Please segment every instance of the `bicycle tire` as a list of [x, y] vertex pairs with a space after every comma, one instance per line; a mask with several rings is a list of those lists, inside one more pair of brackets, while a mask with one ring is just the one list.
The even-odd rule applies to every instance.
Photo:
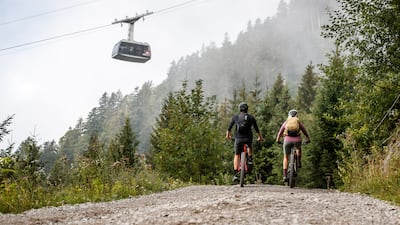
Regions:
[[246, 173], [245, 169], [246, 157], [245, 152], [243, 152], [241, 153], [240, 166], [240, 186], [243, 187], [244, 185], [244, 183], [245, 171]]
[[290, 156], [289, 165], [289, 170], [288, 172], [289, 176], [288, 183], [290, 188], [293, 188], [295, 185], [295, 179], [294, 175], [295, 171], [295, 167], [294, 156], [295, 152], [293, 148], [293, 146], [291, 152]]

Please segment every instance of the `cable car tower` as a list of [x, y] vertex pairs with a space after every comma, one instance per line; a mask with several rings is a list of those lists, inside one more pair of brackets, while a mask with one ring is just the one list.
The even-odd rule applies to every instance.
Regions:
[[146, 16], [153, 14], [153, 12], [146, 12], [146, 13], [130, 18], [120, 20], [116, 20], [111, 24], [124, 23], [129, 23], [128, 39], [123, 39], [116, 44], [115, 45], [112, 52], [112, 58], [126, 61], [133, 62], [144, 63], [151, 59], [151, 49], [149, 44], [145, 42], [138, 42], [134, 40], [134, 23], [140, 19]]

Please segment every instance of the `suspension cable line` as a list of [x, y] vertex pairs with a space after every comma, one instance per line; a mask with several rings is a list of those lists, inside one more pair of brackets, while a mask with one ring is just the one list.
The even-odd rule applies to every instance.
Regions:
[[7, 21], [3, 22], [0, 22], [0, 26], [1, 26], [5, 25], [22, 21], [31, 19], [42, 16], [52, 14], [57, 12], [64, 11], [69, 9], [74, 8], [85, 5], [90, 4], [94, 2], [100, 1], [102, 0], [90, 0], [92, 1], [87, 1], [82, 3], [68, 6], [52, 10], [44, 12], [37, 14], [32, 15], [20, 18]]
[[[110, 26], [114, 25], [115, 23], [100, 26], [86, 29], [69, 33], [64, 34], [51, 37], [38, 40], [25, 43], [12, 46], [3, 48], [0, 49], [0, 52], [18, 48], [35, 44], [48, 41], [51, 40], [59, 39], [65, 37], [87, 32], [104, 28]], [[11, 21], [0, 24], [1, 25], [6, 24], [31, 18], [46, 14], [48, 14], [67, 9], [68, 8], [76, 7], [83, 4], [88, 4], [95, 1], [100, 1], [98, 0], [93, 0], [87, 2], [76, 5], [70, 6], [40, 14]], [[153, 13], [152, 14], [152, 15], [161, 13], [169, 11], [170, 12], [175, 9], [182, 7], [197, 1], [202, 1], [200, 0], [188, 0], [188, 1], [168, 7], [157, 11]], [[9, 53], [7, 53], [0, 55], [0, 56], [8, 54]]]
[[153, 15], [148, 16], [148, 18], [153, 17], [154, 15], [154, 14], [158, 14], [158, 15], [167, 13], [172, 11], [178, 8], [182, 8], [189, 5], [189, 4], [200, 1], [207, 1], [205, 0], [190, 0], [188, 1], [171, 6], [154, 12], [153, 14]]
[[3, 51], [21, 47], [39, 43], [44, 42], [51, 40], [58, 39], [69, 36], [75, 35], [81, 33], [92, 31], [104, 28], [110, 26], [114, 25], [112, 24], [107, 24], [109, 25], [105, 25], [91, 28], [74, 32], [64, 34], [47, 38], [38, 40], [13, 46], [0, 49], [0, 51]]

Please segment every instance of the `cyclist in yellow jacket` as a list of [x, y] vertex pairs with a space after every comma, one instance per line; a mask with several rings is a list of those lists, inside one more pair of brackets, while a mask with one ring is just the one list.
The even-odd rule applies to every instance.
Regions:
[[306, 139], [306, 143], [310, 143], [310, 137], [308, 132], [303, 124], [298, 118], [298, 113], [295, 109], [291, 109], [288, 114], [288, 118], [281, 126], [276, 138], [276, 143], [280, 144], [280, 138], [284, 135], [283, 150], [284, 155], [283, 160], [283, 182], [287, 182], [288, 160], [291, 150], [292, 146], [294, 146], [298, 149], [297, 154], [299, 162], [299, 166], [301, 169], [301, 146], [302, 144], [301, 133], [305, 134]]

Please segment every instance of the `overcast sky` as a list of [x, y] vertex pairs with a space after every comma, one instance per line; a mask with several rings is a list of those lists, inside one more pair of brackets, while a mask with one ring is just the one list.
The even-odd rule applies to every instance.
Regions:
[[[3, 149], [8, 142], [15, 142], [17, 146], [29, 136], [36, 135], [40, 144], [46, 141], [57, 140], [70, 128], [74, 126], [80, 117], [85, 119], [92, 108], [98, 106], [98, 100], [104, 92], [111, 93], [120, 90], [124, 95], [132, 93], [136, 87], [141, 87], [144, 82], [152, 81], [154, 85], [160, 84], [167, 76], [167, 72], [171, 62], [201, 49], [202, 45], [207, 45], [214, 41], [219, 47], [226, 32], [234, 43], [239, 32], [245, 30], [249, 21], [253, 22], [258, 18], [264, 19], [275, 15], [280, 0], [127, 0], [0, 0], [0, 49], [3, 49], [97, 27], [106, 26], [105, 28], [30, 45], [0, 51], [0, 122], [10, 115], [16, 114], [9, 128], [13, 131], [0, 145]], [[152, 51], [152, 59], [144, 64], [126, 62], [110, 58], [112, 49], [119, 40], [127, 38], [128, 25], [110, 25], [114, 20], [145, 13], [147, 9], [156, 13], [135, 24], [135, 40], [150, 43]], [[182, 7], [173, 6], [190, 2]], [[171, 10], [164, 11], [172, 6]]]

